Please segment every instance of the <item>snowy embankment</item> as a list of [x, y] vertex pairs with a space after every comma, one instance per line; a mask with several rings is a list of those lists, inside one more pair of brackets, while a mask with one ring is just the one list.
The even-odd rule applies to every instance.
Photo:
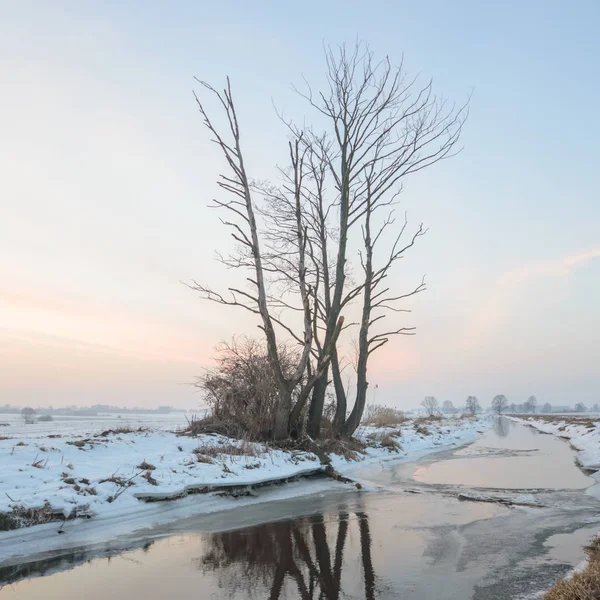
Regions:
[[[43, 538], [50, 542], [41, 546], [55, 547], [59, 538], [64, 546], [66, 536], [56, 536], [57, 531], [67, 533], [71, 543], [80, 538], [87, 543], [105, 540], [146, 527], [198, 514], [222, 511], [249, 504], [322, 492], [332, 489], [356, 490], [353, 486], [328, 479], [317, 482], [293, 483], [256, 497], [250, 490], [267, 484], [288, 482], [299, 477], [324, 472], [324, 466], [314, 454], [304, 451], [275, 449], [264, 444], [244, 442], [208, 434], [190, 437], [174, 432], [122, 428], [89, 435], [50, 436], [46, 437], [4, 436], [0, 441], [0, 530], [0, 558], [0, 562], [31, 552], [31, 541]], [[355, 466], [392, 458], [408, 460], [443, 447], [462, 444], [473, 440], [485, 425], [481, 420], [451, 419], [427, 423], [408, 421], [398, 428], [377, 429], [363, 426], [357, 433], [369, 446], [352, 460], [336, 455], [331, 456], [333, 467], [340, 473], [350, 474]], [[178, 498], [177, 502], [146, 502]], [[222, 496], [234, 491], [237, 499]], [[72, 520], [76, 517], [88, 517], [90, 521]], [[194, 492], [206, 495], [185, 497]]]
[[600, 421], [594, 420], [584, 417], [553, 415], [541, 415], [529, 417], [512, 417], [515, 421], [527, 424], [544, 433], [552, 434], [568, 441], [577, 453], [577, 459], [580, 467], [593, 472], [600, 470]]

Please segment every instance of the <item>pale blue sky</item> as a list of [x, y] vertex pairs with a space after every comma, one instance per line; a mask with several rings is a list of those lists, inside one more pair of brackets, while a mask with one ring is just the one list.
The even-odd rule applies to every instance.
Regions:
[[219, 2], [33, 2], [0, 0], [0, 212], [0, 402], [33, 403], [195, 404], [198, 399], [185, 384], [208, 362], [217, 341], [235, 332], [255, 332], [246, 315], [203, 304], [178, 281], [196, 278], [218, 284], [225, 276], [212, 257], [227, 235], [206, 205], [217, 191], [214, 180], [223, 163], [208, 142], [191, 95], [194, 75], [218, 84], [229, 74], [238, 101], [246, 150], [254, 177], [268, 177], [285, 153], [285, 136], [271, 103], [300, 119], [307, 109], [290, 89], [303, 75], [316, 84], [323, 80], [322, 44], [365, 39], [376, 53], [398, 60], [404, 52], [407, 71], [433, 77], [437, 91], [460, 102], [473, 90], [462, 155], [408, 181], [403, 201], [412, 221], [424, 221], [431, 229], [398, 273], [398, 286], [427, 273], [429, 290], [411, 304], [418, 336], [397, 340], [383, 351], [372, 368], [371, 383], [379, 385], [377, 400], [404, 407], [416, 405], [425, 394], [460, 402], [473, 393], [485, 404], [498, 392], [519, 403], [532, 393], [553, 403], [600, 402], [600, 320], [597, 309], [600, 292], [600, 197], [598, 179], [600, 124], [596, 108], [600, 95], [600, 5], [597, 1], [555, 2]]

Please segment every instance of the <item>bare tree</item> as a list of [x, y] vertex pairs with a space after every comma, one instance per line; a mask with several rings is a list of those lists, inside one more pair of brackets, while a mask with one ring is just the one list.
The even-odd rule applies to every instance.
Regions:
[[527, 412], [535, 413], [535, 409], [537, 405], [537, 401], [536, 397], [532, 395], [528, 399], [524, 404], [525, 407]]
[[542, 413], [546, 414], [550, 414], [552, 411], [552, 407], [547, 401], [542, 407]]
[[[239, 246], [235, 255], [221, 259], [226, 266], [249, 269], [253, 275], [248, 278], [252, 291], [229, 287], [227, 296], [195, 281], [192, 287], [206, 299], [224, 305], [241, 307], [260, 317], [261, 323], [260, 328], [264, 332], [270, 364], [273, 371], [279, 394], [273, 433], [277, 440], [288, 436], [293, 392], [302, 380], [308, 367], [312, 345], [312, 322], [304, 267], [306, 249], [305, 230], [299, 218], [297, 227], [298, 247], [296, 282], [303, 302], [304, 320], [304, 331], [300, 359], [291, 376], [286, 376], [282, 367], [275, 325], [282, 325], [289, 333], [293, 332], [273, 315], [269, 305], [266, 280], [252, 187], [246, 169], [242, 150], [240, 129], [230, 83], [227, 78], [227, 86], [221, 93], [205, 82], [198, 82], [216, 97], [226, 117], [225, 133], [221, 134], [219, 129], [214, 124], [199, 97], [194, 95], [205, 125], [213, 136], [213, 140], [220, 148], [231, 171], [231, 175], [220, 175], [219, 187], [231, 195], [229, 200], [214, 200], [214, 206], [230, 214], [229, 220], [222, 219], [223, 224], [230, 228], [232, 237]], [[330, 359], [330, 347], [334, 345], [343, 323], [343, 318], [338, 316], [332, 334], [315, 368], [299, 396], [299, 403], [308, 396]], [[299, 203], [303, 159], [300, 153], [300, 148], [297, 144], [290, 144], [290, 157], [295, 176], [296, 211]]]
[[508, 405], [508, 399], [503, 395], [498, 395], [494, 397], [491, 405], [493, 410], [499, 415], [503, 413], [506, 409]]
[[21, 411], [21, 415], [23, 419], [26, 424], [31, 424], [35, 423], [36, 417], [35, 419], [36, 411], [36, 410], [30, 407], [24, 407]]
[[[406, 177], [456, 154], [469, 103], [457, 107], [434, 95], [431, 81], [421, 85], [406, 75], [402, 64], [394, 68], [387, 57], [378, 62], [368, 47], [358, 43], [352, 48], [326, 49], [328, 90], [316, 92], [308, 84], [303, 91], [297, 90], [324, 124], [324, 131], [286, 121], [291, 137], [288, 146], [288, 166], [281, 168], [279, 185], [253, 183], [248, 175], [241, 146], [240, 128], [229, 81], [221, 93], [203, 81], [198, 82], [216, 99], [224, 118], [224, 125], [218, 127], [197, 95], [196, 100], [205, 124], [225, 158], [230, 172], [220, 177], [219, 186], [230, 198], [214, 200], [214, 206], [227, 215], [223, 220], [237, 245], [234, 255], [220, 258], [227, 267], [247, 270], [250, 288], [230, 287], [222, 293], [195, 281], [192, 287], [206, 299], [223, 305], [242, 307], [259, 318], [278, 391], [274, 436], [281, 439], [297, 426], [308, 402], [307, 431], [311, 437], [319, 436], [330, 372], [337, 402], [333, 423], [338, 434], [352, 435], [360, 423], [366, 403], [369, 357], [396, 335], [414, 335], [414, 326], [381, 326], [390, 315], [408, 312], [401, 302], [425, 289], [424, 279], [402, 291], [394, 291], [389, 283], [395, 266], [426, 231], [422, 224], [409, 232], [407, 217], [398, 222], [393, 211]], [[349, 415], [346, 387], [342, 379], [344, 353], [338, 339], [343, 329], [358, 327], [354, 399]], [[300, 359], [292, 373], [286, 373], [281, 364], [279, 336], [298, 342]], [[344, 323], [343, 314], [354, 303], [362, 303], [359, 323]], [[351, 250], [354, 232], [360, 232], [360, 249], [354, 261]]]
[[477, 414], [480, 410], [480, 405], [478, 399], [474, 396], [469, 396], [466, 401], [466, 409], [469, 413], [473, 415]]
[[587, 411], [587, 408], [584, 403], [580, 402], [576, 404], [574, 408], [575, 410], [575, 412], [579, 412], [582, 413]]
[[439, 402], [434, 396], [428, 396], [421, 402], [421, 406], [425, 409], [426, 413], [429, 417], [433, 417], [439, 413]]
[[453, 404], [450, 400], [445, 400], [442, 404], [442, 412], [446, 414], [455, 414], [456, 410]]
[[[328, 49], [326, 53], [329, 90], [317, 93], [309, 86], [300, 93], [329, 124], [329, 129], [323, 133], [290, 127], [309, 146], [317, 165], [317, 179], [325, 178], [332, 183], [334, 199], [323, 200], [323, 185], [315, 198], [317, 221], [313, 260], [323, 279], [322, 296], [316, 305], [323, 308], [319, 316], [324, 347], [328, 345], [341, 312], [355, 299], [363, 300], [359, 325], [354, 404], [349, 416], [345, 419], [348, 403], [341, 375], [339, 347], [332, 352], [331, 367], [337, 403], [335, 424], [340, 432], [350, 436], [359, 424], [366, 404], [368, 362], [371, 355], [395, 335], [414, 335], [414, 327], [386, 327], [376, 330], [390, 314], [408, 312], [400, 303], [407, 298], [426, 289], [424, 280], [403, 292], [394, 292], [388, 282], [394, 266], [425, 232], [422, 224], [408, 236], [406, 217], [399, 228], [393, 210], [402, 189], [404, 178], [455, 154], [467, 111], [467, 104], [456, 107], [435, 96], [430, 81], [423, 85], [407, 77], [402, 64], [394, 68], [388, 58], [377, 61], [368, 47], [358, 43], [354, 48]], [[314, 389], [309, 411], [308, 431], [312, 435], [318, 435], [328, 380], [328, 365]], [[348, 244], [352, 231], [360, 227], [362, 242], [359, 258], [361, 276], [357, 283], [347, 276], [350, 266]], [[327, 214], [332, 206], [336, 217], [333, 232]], [[335, 240], [331, 259], [325, 243]], [[392, 241], [388, 248], [383, 247], [389, 234]]]

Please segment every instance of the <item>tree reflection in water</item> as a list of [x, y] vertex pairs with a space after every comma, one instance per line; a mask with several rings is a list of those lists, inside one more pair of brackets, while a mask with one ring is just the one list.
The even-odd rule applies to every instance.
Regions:
[[504, 417], [495, 417], [493, 423], [493, 428], [496, 434], [501, 437], [505, 437], [508, 435], [512, 422], [508, 419]]
[[[355, 512], [353, 516], [341, 510], [332, 521], [320, 515], [292, 521], [269, 523], [248, 529], [210, 535], [206, 540], [207, 551], [198, 562], [204, 572], [213, 572], [219, 579], [220, 587], [229, 590], [231, 597], [243, 588], [246, 597], [254, 596], [258, 592], [268, 590], [268, 599], [275, 600], [290, 597], [305, 600], [335, 600], [349, 595], [354, 597], [358, 589], [344, 590], [344, 552], [347, 541], [357, 531], [360, 542], [358, 549], [351, 548], [351, 553], [359, 552], [362, 565], [359, 581], [359, 588], [364, 590], [364, 599], [371, 600], [375, 598], [376, 582], [371, 553], [372, 543], [368, 518], [365, 512]], [[347, 562], [347, 583], [356, 588], [358, 575], [353, 569], [353, 563]], [[294, 595], [287, 596], [287, 590]]]

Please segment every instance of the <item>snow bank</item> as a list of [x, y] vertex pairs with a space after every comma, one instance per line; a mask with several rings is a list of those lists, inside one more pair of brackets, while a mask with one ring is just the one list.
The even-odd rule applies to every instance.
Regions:
[[[98, 518], [135, 513], [149, 499], [180, 498], [193, 491], [210, 491], [223, 488], [254, 486], [316, 473], [323, 469], [315, 454], [301, 451], [285, 451], [271, 448], [264, 444], [236, 441], [218, 435], [182, 436], [174, 432], [147, 430], [128, 432], [125, 427], [122, 432], [111, 431], [90, 436], [28, 437], [20, 435], [0, 440], [0, 515], [23, 515], [19, 525], [31, 525], [49, 518], [84, 516]], [[409, 421], [397, 429], [377, 429], [363, 426], [356, 435], [371, 445], [357, 462], [336, 455], [332, 456], [332, 465], [338, 471], [348, 474], [357, 466], [374, 461], [416, 458], [444, 446], [463, 444], [474, 439], [484, 426], [481, 421], [465, 419], [450, 419], [426, 424]], [[196, 512], [202, 512], [203, 504], [209, 504], [207, 497], [196, 503]], [[39, 515], [31, 515], [31, 509], [39, 509]], [[0, 544], [5, 533], [0, 533]]]

